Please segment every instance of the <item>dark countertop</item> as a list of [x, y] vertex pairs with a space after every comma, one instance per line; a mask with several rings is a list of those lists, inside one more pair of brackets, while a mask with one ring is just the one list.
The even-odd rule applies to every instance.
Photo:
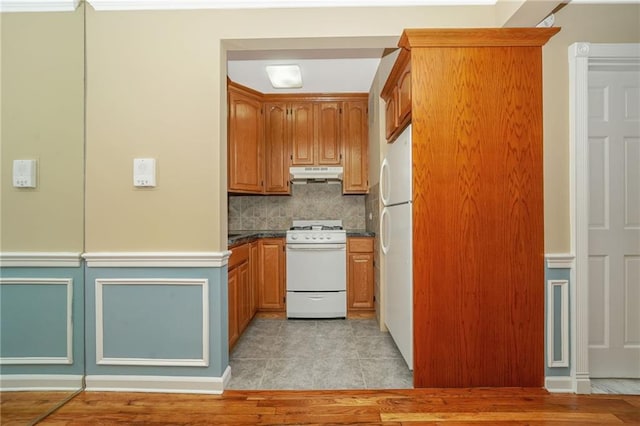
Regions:
[[[260, 238], [286, 238], [286, 230], [233, 230], [228, 232], [228, 248], [235, 246], [251, 242]], [[374, 237], [376, 233], [369, 231], [356, 229], [354, 230], [347, 230], [347, 237]]]

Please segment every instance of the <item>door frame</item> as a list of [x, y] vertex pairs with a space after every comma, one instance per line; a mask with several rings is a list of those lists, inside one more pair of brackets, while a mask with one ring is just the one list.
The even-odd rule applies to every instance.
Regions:
[[588, 339], [589, 335], [588, 322], [588, 166], [588, 74], [590, 69], [599, 68], [615, 71], [619, 70], [638, 69], [640, 65], [640, 43], [600, 44], [578, 42], [569, 46], [570, 129], [570, 197], [571, 243], [575, 256], [575, 268], [572, 279], [573, 283], [571, 295], [572, 352], [572, 371], [573, 391], [579, 394], [591, 393], [588, 350]]

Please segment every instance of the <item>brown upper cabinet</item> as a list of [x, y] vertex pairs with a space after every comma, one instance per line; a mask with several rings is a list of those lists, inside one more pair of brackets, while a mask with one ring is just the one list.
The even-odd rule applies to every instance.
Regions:
[[367, 100], [351, 101], [344, 102], [342, 118], [342, 135], [344, 155], [343, 186], [343, 193], [348, 193], [359, 194], [368, 192], [368, 123]]
[[409, 50], [402, 49], [394, 66], [382, 91], [380, 96], [386, 101], [385, 117], [386, 121], [385, 125], [387, 142], [392, 142], [411, 121], [411, 64]]
[[232, 193], [273, 194], [290, 194], [289, 166], [343, 166], [343, 194], [362, 194], [368, 192], [368, 117], [367, 104], [368, 94], [334, 94], [266, 95], [229, 81], [228, 86], [229, 119], [228, 160], [228, 190]]
[[262, 154], [263, 146], [263, 124], [261, 94], [250, 89], [237, 85], [229, 84], [228, 93], [228, 186], [230, 191], [242, 193], [263, 193], [263, 158]]

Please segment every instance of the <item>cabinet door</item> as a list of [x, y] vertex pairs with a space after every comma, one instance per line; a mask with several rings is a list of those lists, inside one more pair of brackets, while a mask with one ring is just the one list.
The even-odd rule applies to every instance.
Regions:
[[367, 103], [366, 99], [361, 101], [352, 101], [344, 102], [343, 112], [342, 139], [344, 147], [344, 162], [343, 191], [345, 194], [352, 193], [368, 193], [368, 124]]
[[259, 298], [259, 309], [270, 311], [284, 311], [285, 275], [285, 266], [284, 239], [262, 239], [260, 242], [260, 275]]
[[228, 96], [229, 108], [228, 147], [228, 184], [230, 192], [239, 192], [260, 193], [263, 189], [263, 161], [262, 154], [263, 126], [260, 100], [233, 87], [230, 87]]
[[348, 239], [347, 280], [347, 286], [348, 310], [355, 311], [369, 311], [374, 309], [374, 273], [373, 242], [372, 238], [363, 238], [353, 237]]
[[265, 120], [265, 183], [265, 193], [280, 193], [287, 194], [290, 192], [289, 187], [289, 156], [288, 137], [287, 114], [287, 108], [285, 103], [267, 103], [265, 106], [266, 115]]
[[290, 133], [291, 155], [291, 165], [298, 166], [308, 166], [314, 164], [314, 112], [313, 103], [309, 102], [290, 103], [289, 110]]
[[341, 151], [340, 116], [341, 102], [318, 102], [315, 106], [316, 134], [316, 141], [317, 159], [315, 164], [320, 165], [331, 165], [336, 166], [342, 164]]
[[237, 267], [229, 271], [228, 276], [228, 334], [229, 350], [232, 349], [239, 337], [238, 312], [237, 305], [238, 307], [238, 269]]
[[251, 317], [254, 316], [258, 309], [258, 299], [259, 267], [260, 263], [259, 250], [259, 246], [257, 241], [251, 243], [250, 248], [250, 256], [249, 260], [250, 274], [251, 307]]
[[396, 101], [397, 95], [397, 88], [392, 91], [390, 96], [386, 99], [385, 116], [385, 135], [387, 140], [390, 141], [396, 129], [397, 125]]
[[399, 78], [397, 86], [397, 112], [396, 127], [403, 128], [410, 121], [411, 105], [411, 64], [408, 60]]
[[238, 322], [238, 334], [240, 335], [248, 325], [252, 317], [251, 312], [251, 299], [250, 276], [250, 269], [249, 262], [245, 261], [237, 268], [238, 272], [237, 289]]

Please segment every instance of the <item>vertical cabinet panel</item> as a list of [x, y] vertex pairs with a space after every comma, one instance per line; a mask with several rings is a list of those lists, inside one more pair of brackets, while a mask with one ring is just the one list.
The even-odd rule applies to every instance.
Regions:
[[284, 311], [285, 305], [285, 264], [284, 239], [278, 238], [276, 239], [263, 239], [259, 241], [260, 259], [259, 305], [259, 310], [270, 311]]
[[238, 309], [237, 307], [238, 303], [237, 298], [238, 282], [238, 269], [236, 268], [229, 272], [228, 277], [228, 342], [230, 351], [239, 338]]
[[291, 164], [295, 166], [308, 166], [313, 165], [315, 160], [314, 149], [314, 110], [312, 102], [290, 103], [289, 112], [291, 147]]
[[368, 124], [367, 101], [350, 101], [344, 103], [343, 111], [342, 139], [344, 147], [344, 158], [343, 191], [345, 194], [350, 193], [364, 193], [368, 192]]
[[336, 166], [341, 164], [341, 137], [340, 130], [341, 126], [340, 119], [340, 112], [341, 102], [319, 102], [314, 105], [315, 111], [314, 115], [316, 122], [316, 143], [317, 159], [315, 163], [318, 165]]
[[374, 311], [374, 273], [373, 238], [367, 237], [349, 237], [347, 245], [347, 304], [348, 312], [365, 311]]
[[262, 154], [263, 132], [263, 123], [261, 111], [262, 103], [254, 94], [230, 85], [228, 95], [229, 122], [228, 131], [228, 187], [230, 192], [248, 192], [257, 193], [263, 191], [263, 159]]
[[251, 316], [254, 316], [258, 309], [258, 289], [260, 266], [259, 246], [258, 241], [255, 241], [250, 244], [250, 256], [249, 260], [250, 270], [250, 278], [251, 300]]
[[266, 103], [264, 108], [265, 112], [265, 156], [266, 160], [265, 165], [265, 193], [281, 193], [285, 194], [289, 193], [289, 175], [288, 142], [289, 144], [287, 113], [286, 104], [282, 103]]

